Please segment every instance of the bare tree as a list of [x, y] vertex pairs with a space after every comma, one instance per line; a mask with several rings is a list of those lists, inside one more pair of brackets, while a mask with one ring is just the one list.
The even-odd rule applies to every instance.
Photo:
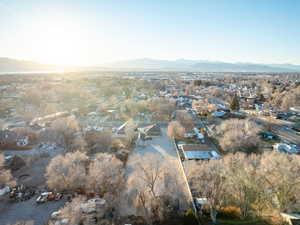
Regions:
[[211, 95], [218, 98], [223, 98], [225, 95], [225, 93], [223, 89], [219, 87], [212, 87], [210, 90]]
[[241, 212], [241, 216], [244, 218], [249, 217], [253, 211], [258, 216], [262, 216], [262, 214], [267, 212], [270, 208], [270, 197], [266, 192], [266, 186], [264, 185], [263, 178], [264, 174], [259, 174], [260, 168], [260, 164], [261, 156], [254, 154], [250, 155], [246, 155], [241, 153], [235, 153], [237, 154], [230, 155], [224, 158], [222, 163], [224, 164], [225, 170], [227, 177], [227, 196], [229, 200], [235, 202], [234, 206], [238, 207]]
[[74, 135], [78, 132], [82, 130], [79, 124], [74, 117], [70, 116], [70, 117], [58, 119], [54, 121], [51, 125], [51, 128], [57, 132], [61, 133], [63, 137], [65, 146], [67, 149], [67, 151], [84, 151], [85, 147], [84, 139], [80, 140], [78, 140], [82, 137]]
[[89, 131], [84, 134], [84, 138], [86, 142], [87, 147], [89, 150], [89, 152], [97, 153], [98, 152], [107, 152], [111, 146], [113, 142], [112, 136], [111, 132], [105, 131]]
[[243, 218], [251, 216], [261, 216], [267, 213], [271, 213], [275, 210], [286, 212], [290, 212], [297, 211], [299, 207], [300, 197], [300, 190], [299, 186], [300, 180], [300, 156], [277, 153], [266, 153], [262, 155], [247, 155], [240, 153], [235, 154], [228, 154], [221, 160], [212, 160], [208, 162], [203, 162], [199, 163], [193, 162], [188, 162], [186, 167], [189, 182], [193, 193], [198, 196], [207, 198], [211, 210], [212, 220], [216, 223], [216, 212], [224, 207], [231, 206], [237, 207], [241, 212]]
[[134, 122], [133, 120], [129, 120], [126, 125], [125, 128], [125, 138], [128, 145], [134, 144], [133, 143], [134, 139], [135, 141], [136, 135], [136, 131], [135, 133], [137, 126]]
[[156, 189], [158, 184], [163, 178], [163, 172], [162, 163], [156, 159], [155, 158], [154, 156], [149, 156], [147, 159], [151, 161], [145, 165], [146, 164], [140, 164], [139, 166], [140, 170], [140, 174], [139, 178], [142, 180], [145, 185], [146, 189], [151, 193], [154, 198], [158, 197], [157, 196], [157, 191]]
[[192, 129], [194, 127], [195, 123], [193, 120], [192, 116], [186, 111], [184, 110], [179, 110], [181, 111], [177, 111], [176, 115], [176, 119], [186, 128], [188, 129]]
[[259, 152], [259, 148], [260, 140], [257, 134], [261, 128], [253, 122], [249, 120], [244, 120], [232, 119], [223, 122], [222, 124], [217, 127], [217, 131], [219, 135], [219, 139], [220, 145], [225, 152], [236, 152], [241, 151], [247, 153]]
[[143, 156], [144, 163], [140, 163], [141, 159], [141, 156], [137, 156], [136, 160], [137, 162], [137, 168], [133, 175], [135, 179], [128, 183], [128, 187], [135, 191], [130, 192], [130, 195], [133, 201], [132, 205], [133, 204], [138, 211], [138, 214], [141, 214], [149, 224], [151, 224], [156, 221], [163, 221], [169, 214], [169, 209], [174, 209], [175, 203], [175, 198], [179, 196], [177, 196], [177, 192], [170, 188], [171, 184], [176, 185], [176, 180], [171, 180], [167, 167], [163, 161], [155, 155], [151, 154], [147, 154]]
[[224, 204], [226, 197], [226, 175], [225, 168], [220, 161], [210, 161], [208, 162], [203, 162], [199, 164], [193, 162], [188, 166], [187, 170], [190, 170], [188, 177], [189, 177], [189, 181], [191, 188], [197, 196], [207, 198], [210, 210], [211, 218], [214, 223], [216, 223], [217, 212]]
[[123, 187], [124, 183], [124, 172], [123, 163], [113, 155], [106, 153], [98, 153], [95, 158], [91, 163], [89, 167], [89, 173], [87, 177], [87, 184], [88, 188], [103, 196], [107, 193], [117, 196], [120, 192]]
[[80, 152], [76, 152], [72, 153], [68, 153], [65, 155], [59, 155], [52, 159], [47, 168], [46, 174], [45, 175], [47, 179], [47, 184], [51, 189], [62, 190], [75, 190], [80, 188], [84, 188], [86, 184], [86, 174], [87, 176], [86, 166], [88, 158], [84, 153]]
[[167, 101], [163, 99], [157, 99], [149, 102], [148, 106], [150, 111], [154, 113], [156, 113], [155, 119], [158, 121], [160, 121], [169, 120], [171, 116], [175, 109], [175, 102], [169, 101]]
[[87, 225], [87, 223], [84, 223], [84, 215], [82, 212], [80, 205], [84, 203], [85, 201], [85, 199], [81, 197], [75, 197], [77, 198], [73, 198], [71, 202], [67, 202], [63, 208], [61, 209], [59, 217], [61, 220], [65, 219], [68, 221], [68, 225], [79, 225], [84, 224], [82, 225]]
[[5, 162], [5, 158], [3, 154], [1, 152], [0, 154], [0, 188], [4, 186], [4, 185], [8, 185], [12, 186], [16, 185], [16, 182], [11, 173], [10, 170], [5, 169], [4, 167]]
[[177, 121], [171, 121], [168, 126], [167, 132], [168, 134], [168, 136], [178, 139], [176, 138], [182, 138], [184, 136], [185, 130], [183, 126]]
[[281, 101], [281, 106], [280, 106], [282, 110], [287, 111], [291, 108], [289, 107], [298, 106], [300, 105], [300, 86], [287, 92], [283, 97]]
[[300, 198], [300, 156], [296, 155], [290, 155], [279, 153], [267, 153], [263, 154], [261, 161], [261, 165], [260, 172], [265, 182], [267, 190], [269, 191], [270, 195], [274, 196], [272, 203], [281, 211], [288, 212], [293, 212], [294, 210], [298, 210], [299, 206]]

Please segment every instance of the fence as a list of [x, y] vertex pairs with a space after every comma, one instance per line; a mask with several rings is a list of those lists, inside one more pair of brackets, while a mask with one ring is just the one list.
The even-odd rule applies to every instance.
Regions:
[[180, 166], [183, 173], [184, 178], [188, 191], [189, 199], [191, 208], [194, 210], [195, 214], [197, 213], [196, 207], [194, 202], [193, 198], [189, 185], [187, 178], [185, 174], [184, 168], [180, 157], [179, 150], [173, 137], [172, 140], [172, 141], [177, 154], [177, 157], [180, 163]]

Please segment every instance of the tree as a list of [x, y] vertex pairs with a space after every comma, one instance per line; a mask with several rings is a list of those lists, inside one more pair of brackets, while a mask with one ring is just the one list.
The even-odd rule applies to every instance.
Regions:
[[4, 187], [2, 186], [8, 185], [12, 186], [16, 185], [16, 182], [11, 173], [11, 171], [4, 168], [5, 160], [4, 154], [0, 153], [0, 188]]
[[175, 102], [171, 101], [167, 101], [163, 99], [157, 99], [149, 102], [148, 107], [151, 112], [155, 113], [156, 117], [155, 119], [158, 121], [170, 120], [171, 116], [175, 109]]
[[185, 169], [188, 171], [187, 175], [193, 194], [197, 196], [206, 197], [212, 214], [212, 220], [215, 221], [216, 217], [216, 211], [229, 206], [237, 207], [240, 211], [243, 218], [261, 216], [268, 213], [272, 214], [276, 210], [280, 212], [295, 212], [299, 211], [300, 194], [300, 156], [294, 155], [290, 155], [279, 153], [268, 153], [261, 155], [248, 155], [241, 153], [226, 155], [222, 160], [213, 160], [206, 162], [187, 162]]
[[69, 117], [63, 118], [55, 120], [51, 125], [52, 129], [62, 134], [64, 140], [64, 144], [68, 151], [72, 152], [80, 150], [81, 151], [85, 151], [85, 147], [86, 145], [83, 139], [79, 136], [74, 135], [82, 130], [77, 120], [73, 117], [71, 116]]
[[290, 108], [291, 107], [295, 106], [300, 105], [300, 86], [296, 88], [289, 91], [283, 96], [281, 104], [281, 109], [285, 111], [288, 111]]
[[270, 195], [274, 196], [272, 203], [276, 205], [274, 207], [278, 209], [282, 212], [291, 212], [299, 210], [300, 194], [300, 156], [296, 155], [290, 155], [279, 153], [274, 152], [272, 153], [267, 153], [263, 154], [261, 161], [261, 165], [260, 172], [263, 176], [266, 185], [267, 191], [269, 189]]
[[124, 177], [124, 172], [123, 163], [113, 155], [106, 153], [98, 153], [93, 161], [89, 167], [89, 173], [87, 177], [87, 185], [89, 189], [103, 196], [108, 193], [116, 197], [120, 192], [123, 188], [125, 178]]
[[195, 162], [191, 162], [188, 166], [189, 173], [188, 177], [191, 188], [197, 196], [206, 197], [208, 201], [208, 206], [209, 204], [211, 218], [214, 224], [216, 223], [217, 211], [222, 207], [226, 197], [226, 185], [227, 185], [225, 181], [227, 176], [225, 170], [224, 166], [218, 161], [213, 161], [205, 162], [198, 164]]
[[248, 120], [231, 119], [225, 121], [217, 127], [217, 131], [218, 135], [219, 143], [222, 148], [223, 152], [237, 152], [239, 151], [247, 153], [259, 152], [260, 139], [257, 134], [261, 129], [255, 122]]
[[84, 134], [84, 138], [87, 145], [87, 149], [89, 149], [89, 152], [97, 153], [98, 152], [107, 152], [111, 146], [113, 142], [112, 135], [112, 133], [107, 131], [89, 131]]
[[45, 175], [47, 179], [47, 184], [49, 188], [61, 191], [66, 190], [74, 190], [84, 188], [86, 184], [86, 179], [87, 173], [86, 168], [88, 157], [83, 153], [78, 151], [73, 153], [68, 153], [65, 155], [59, 155], [53, 158], [50, 162], [47, 168]]
[[239, 99], [237, 95], [235, 95], [232, 100], [230, 104], [230, 109], [234, 111], [239, 111], [240, 107], [239, 103]]
[[[149, 224], [156, 222], [162, 221], [177, 213], [179, 206], [179, 199], [186, 199], [181, 195], [179, 195], [181, 188], [178, 188], [178, 181], [176, 176], [172, 176], [168, 168], [167, 164], [154, 154], [148, 154], [144, 155], [136, 155], [135, 158], [130, 160], [137, 161], [135, 172], [130, 176], [134, 176], [134, 179], [128, 179], [128, 196], [137, 210], [137, 213], [142, 215]], [[146, 163], [140, 163], [142, 159]], [[176, 186], [178, 189], [174, 189]]]
[[134, 144], [133, 143], [134, 139], [135, 141], [136, 135], [136, 130], [137, 126], [134, 122], [133, 120], [129, 120], [126, 125], [125, 128], [125, 139], [128, 145]]
[[77, 198], [73, 198], [71, 202], [67, 202], [64, 207], [60, 209], [59, 219], [64, 220], [62, 219], [66, 219], [68, 220], [68, 224], [73, 225], [88, 225], [88, 223], [84, 223], [87, 221], [84, 221], [84, 215], [81, 209], [80, 205], [84, 203], [85, 203], [85, 199], [81, 197], [75, 197]]
[[194, 127], [195, 125], [195, 124], [192, 117], [188, 112], [184, 110], [179, 110], [181, 111], [177, 111], [176, 116], [176, 118], [185, 128], [190, 129]]
[[185, 132], [185, 130], [183, 126], [177, 121], [171, 121], [168, 126], [167, 132], [168, 136], [172, 137], [176, 139], [181, 138], [184, 136]]
[[253, 212], [257, 216], [261, 216], [270, 209], [270, 200], [271, 200], [266, 191], [266, 186], [264, 185], [263, 178], [264, 174], [260, 174], [260, 163], [261, 157], [255, 154], [249, 155], [244, 154], [240, 153], [236, 153], [224, 158], [223, 163], [227, 177], [226, 181], [227, 183], [227, 198], [231, 200], [227, 203], [233, 204], [234, 201], [234, 206], [240, 208], [241, 216], [244, 218], [250, 217]]
[[218, 87], [212, 87], [210, 90], [212, 96], [219, 98], [223, 98], [225, 94], [224, 90], [222, 88]]

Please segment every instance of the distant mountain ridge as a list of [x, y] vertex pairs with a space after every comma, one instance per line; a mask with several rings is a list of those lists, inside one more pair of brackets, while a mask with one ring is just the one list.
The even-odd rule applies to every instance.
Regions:
[[0, 57], [0, 71], [1, 73], [8, 72], [24, 72], [39, 71], [52, 70], [56, 70], [59, 68], [54, 66], [42, 64], [30, 61], [24, 60], [19, 60], [8, 58]]
[[126, 60], [104, 64], [100, 66], [82, 67], [67, 67], [48, 65], [30, 61], [0, 57], [0, 73], [36, 72], [45, 71], [56, 71], [60, 70], [73, 71], [87, 71], [91, 70], [95, 71], [122, 70], [147, 70], [152, 71], [156, 70], [167, 71], [184, 71], [207, 72], [300, 72], [300, 65], [286, 64], [265, 64], [243, 63], [231, 63], [215, 61], [181, 59], [173, 60], [164, 60], [147, 58], [131, 60]]
[[231, 63], [214, 61], [198, 60], [188, 60], [184, 59], [170, 60], [161, 60], [157, 59], [143, 58], [144, 59], [128, 60], [120, 61], [106, 64], [102, 65], [107, 68], [130, 69], [136, 69], [159, 70], [184, 70], [204, 72], [300, 72], [300, 65], [286, 64], [266, 64], [244, 63]]

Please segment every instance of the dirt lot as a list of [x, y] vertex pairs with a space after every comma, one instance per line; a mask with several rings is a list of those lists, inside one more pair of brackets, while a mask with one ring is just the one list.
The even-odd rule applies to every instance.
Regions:
[[[44, 225], [49, 219], [52, 212], [56, 211], [63, 206], [65, 201], [61, 200], [56, 202], [49, 202], [42, 204], [37, 204], [35, 199], [39, 196], [36, 194], [30, 199], [26, 201], [16, 202], [11, 202], [8, 200], [0, 200], [0, 225], [13, 224], [17, 221], [24, 220], [34, 220], [36, 225]], [[52, 158], [64, 150], [58, 147], [51, 150], [39, 148], [35, 148], [31, 150], [21, 151], [20, 150], [16, 151], [10, 150], [4, 151], [5, 155], [21, 155], [25, 158], [33, 157], [28, 165], [18, 170], [13, 172], [14, 177], [18, 178], [18, 184], [23, 184], [29, 187], [33, 187], [33, 190], [38, 191], [45, 190], [45, 179], [44, 175], [46, 170], [46, 168]]]

